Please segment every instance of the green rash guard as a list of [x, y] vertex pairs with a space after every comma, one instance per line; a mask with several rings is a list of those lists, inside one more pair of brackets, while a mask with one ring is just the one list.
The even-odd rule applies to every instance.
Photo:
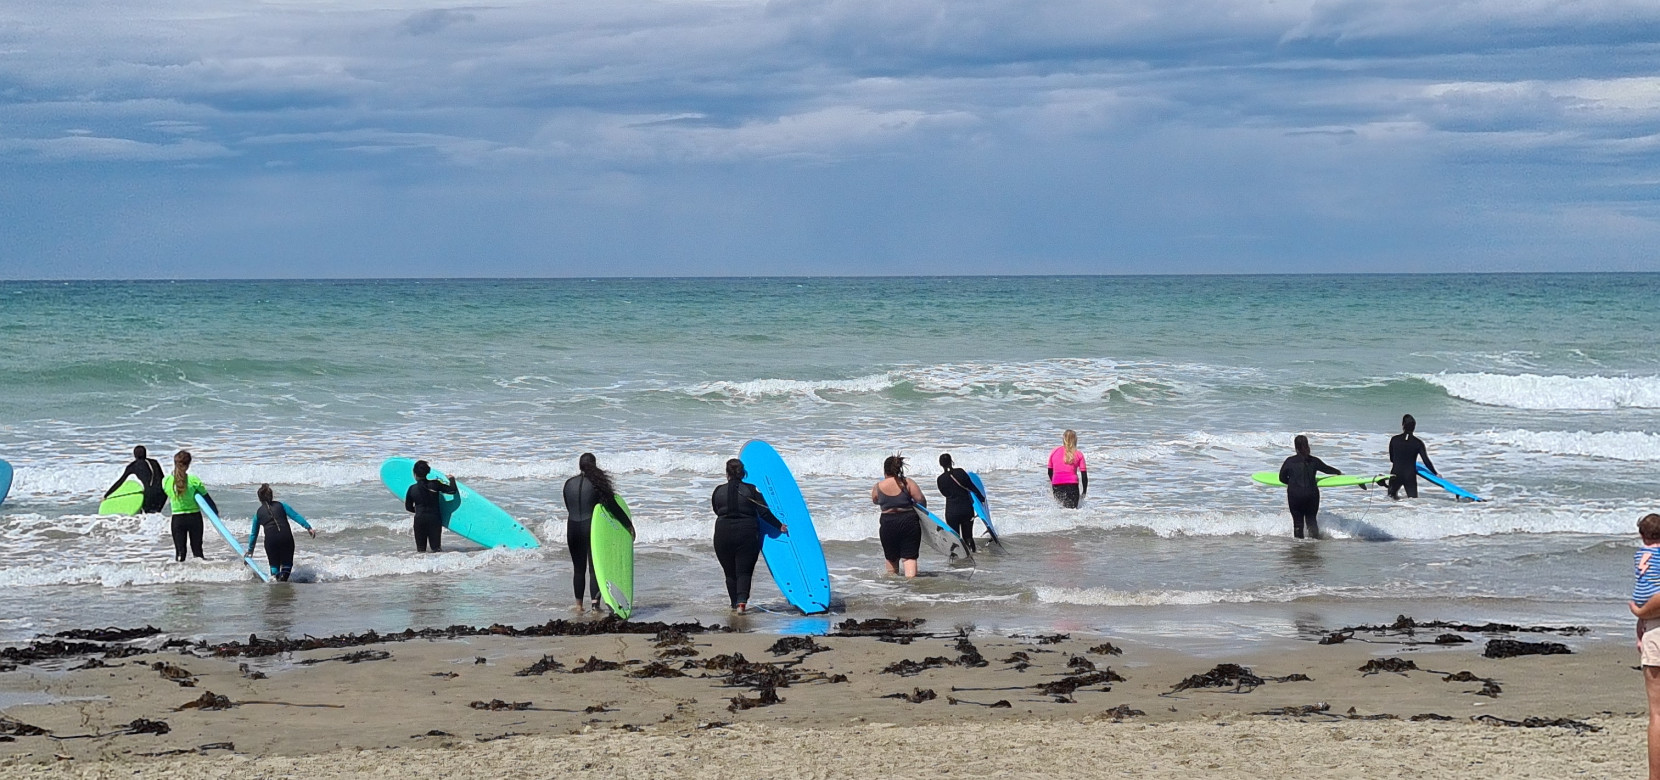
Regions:
[[186, 493], [182, 498], [174, 492], [174, 477], [170, 474], [163, 479], [163, 488], [168, 497], [173, 514], [199, 513], [201, 509], [196, 499], [197, 495], [203, 495], [207, 492], [199, 478], [192, 474], [188, 476]]

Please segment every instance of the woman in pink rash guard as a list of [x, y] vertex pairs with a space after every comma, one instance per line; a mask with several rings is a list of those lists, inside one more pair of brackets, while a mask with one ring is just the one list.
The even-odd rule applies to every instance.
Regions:
[[1048, 472], [1055, 499], [1065, 508], [1076, 509], [1087, 490], [1088, 477], [1084, 454], [1077, 449], [1077, 436], [1075, 431], [1068, 429], [1063, 434], [1063, 445], [1052, 451], [1048, 463]]

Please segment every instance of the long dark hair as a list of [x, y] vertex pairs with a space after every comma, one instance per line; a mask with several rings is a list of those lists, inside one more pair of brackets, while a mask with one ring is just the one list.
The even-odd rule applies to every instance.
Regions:
[[274, 495], [271, 486], [267, 483], [262, 483], [256, 491], [257, 498], [262, 505], [268, 505], [274, 503]]
[[189, 493], [188, 483], [189, 477], [188, 471], [192, 461], [192, 454], [186, 450], [180, 450], [174, 455], [173, 489], [175, 496], [182, 501]]
[[1416, 423], [1415, 418], [1410, 414], [1405, 414], [1402, 419], [1402, 429], [1408, 440], [1411, 439], [1412, 435], [1415, 431]]
[[597, 466], [597, 458], [591, 453], [583, 453], [579, 458], [579, 471], [603, 498], [615, 495], [614, 485], [609, 474]]
[[746, 470], [741, 460], [737, 458], [732, 458], [727, 461], [725, 465], [726, 476], [729, 481], [741, 480], [746, 474]]
[[950, 472], [953, 468], [953, 459], [949, 453], [942, 453], [939, 457], [939, 464], [946, 472]]
[[1299, 434], [1294, 439], [1294, 447], [1297, 454], [1307, 456], [1311, 454], [1309, 441], [1306, 435]]
[[883, 468], [885, 477], [891, 477], [895, 479], [896, 483], [902, 487], [906, 485], [906, 479], [903, 473], [905, 464], [905, 460], [901, 455], [888, 456], [884, 461]]

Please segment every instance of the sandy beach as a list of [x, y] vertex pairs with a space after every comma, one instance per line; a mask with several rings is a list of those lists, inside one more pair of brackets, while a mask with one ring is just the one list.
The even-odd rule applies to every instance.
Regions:
[[[1628, 775], [1642, 767], [1643, 699], [1629, 649], [1561, 633], [1452, 630], [1359, 631], [1339, 643], [1291, 642], [1217, 659], [1116, 642], [1110, 636], [962, 634], [957, 627], [885, 621], [842, 623], [827, 637], [794, 637], [643, 625], [612, 634], [618, 623], [560, 622], [523, 629], [467, 629], [311, 641], [316, 650], [264, 641], [194, 646], [158, 635], [111, 643], [42, 639], [6, 657], [17, 669], [0, 674], [8, 741], [0, 742], [0, 771], [9, 776], [69, 773], [78, 776], [358, 775], [652, 777], [1100, 776], [1551, 777]], [[1484, 658], [1490, 640], [1561, 643], [1571, 654]]]

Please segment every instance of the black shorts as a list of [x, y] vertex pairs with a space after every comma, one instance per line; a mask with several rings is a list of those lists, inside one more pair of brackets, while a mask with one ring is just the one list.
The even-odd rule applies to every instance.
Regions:
[[1070, 483], [1068, 484], [1052, 484], [1052, 492], [1057, 502], [1064, 508], [1075, 509], [1079, 507], [1080, 501], [1080, 483]]
[[879, 534], [885, 559], [891, 561], [906, 559], [914, 560], [919, 558], [922, 531], [918, 514], [913, 511], [893, 514], [884, 513], [881, 517]]

